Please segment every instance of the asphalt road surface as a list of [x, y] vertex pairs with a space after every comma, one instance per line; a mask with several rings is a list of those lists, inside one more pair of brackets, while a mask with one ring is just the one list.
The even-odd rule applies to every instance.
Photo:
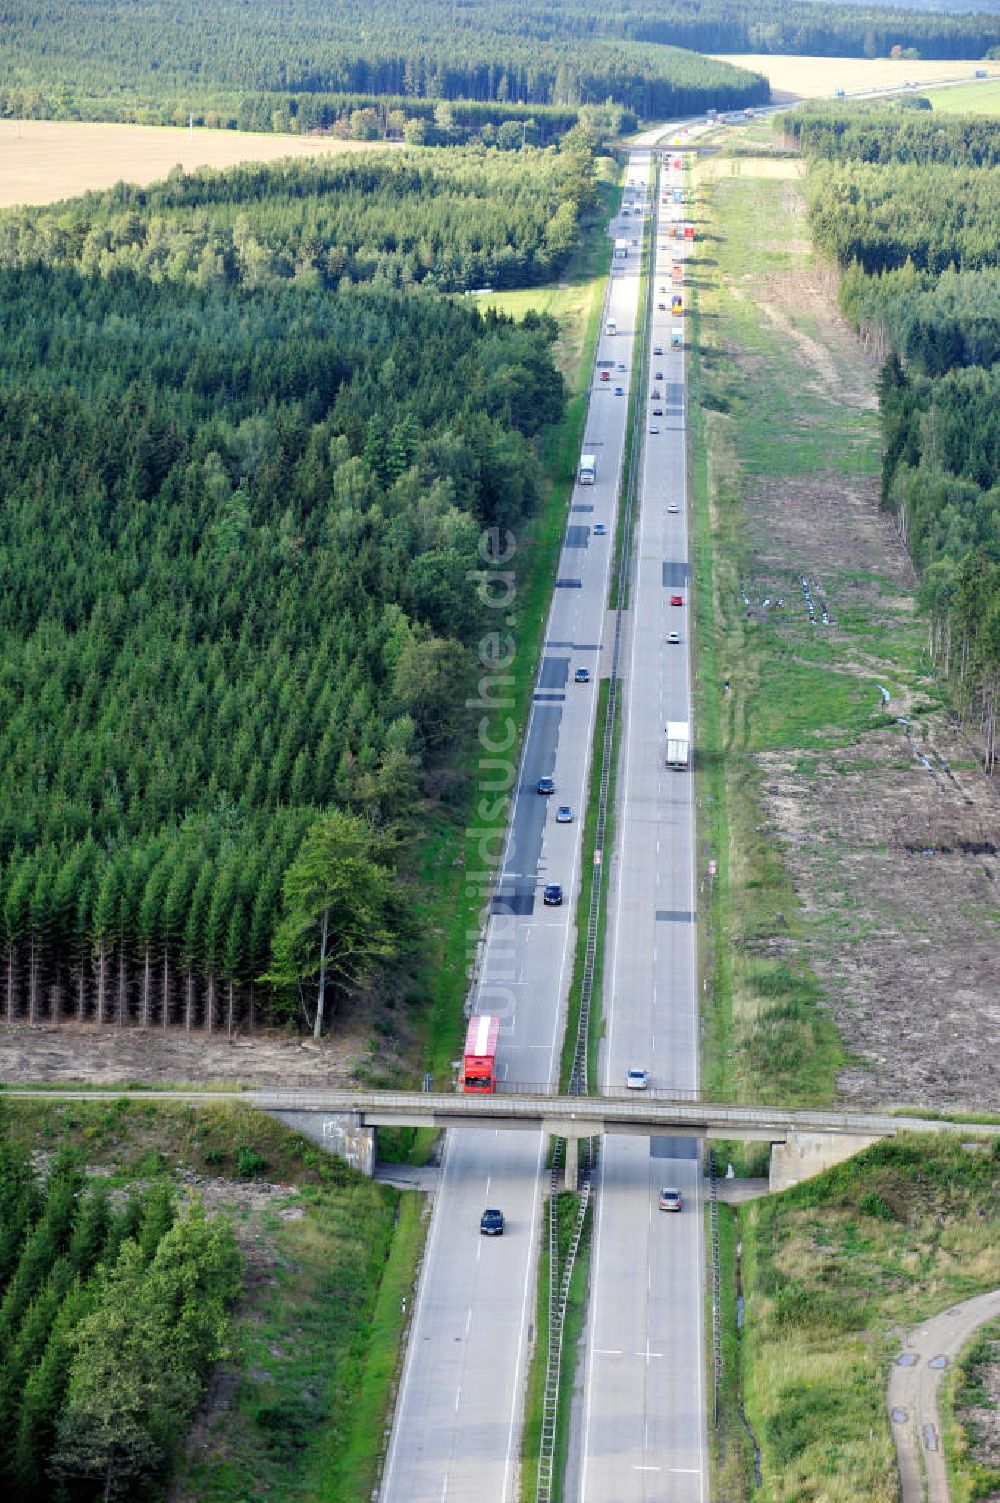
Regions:
[[[483, 750], [482, 797], [491, 802], [516, 778], [516, 793], [502, 873], [480, 958], [475, 1012], [501, 1015], [499, 1075], [510, 1084], [555, 1082], [573, 953], [582, 825], [555, 823], [556, 805], [570, 804], [578, 817], [584, 803], [596, 708], [598, 668], [605, 626], [638, 299], [638, 251], [633, 247], [611, 276], [607, 314], [617, 322], [617, 334], [601, 336], [597, 359], [615, 361], [610, 382], [595, 380], [582, 450], [597, 455], [596, 484], [575, 487], [522, 759], [514, 774], [504, 772], [509, 753]], [[533, 1320], [545, 1142], [540, 1134], [481, 1132], [448, 1135], [382, 1486], [383, 1503], [507, 1503], [515, 1497], [524, 1386]], [[478, 1220], [487, 1205], [503, 1209], [507, 1225], [503, 1237], [481, 1238]], [[560, 907], [544, 907], [540, 896], [545, 882], [560, 882], [566, 898]], [[640, 236], [631, 216], [611, 222], [612, 238]], [[555, 794], [545, 798], [534, 791], [541, 775], [555, 778]], [[470, 874], [479, 867], [476, 833], [467, 853]], [[590, 685], [573, 683], [578, 666], [590, 668]], [[646, 176], [648, 156], [632, 170], [630, 176]], [[504, 566], [517, 573], [517, 553]], [[695, 1219], [683, 1218], [682, 1236]]]
[[[618, 837], [610, 885], [610, 937], [601, 1090], [620, 1090], [629, 1067], [648, 1070], [650, 1087], [690, 1089], [698, 1085], [698, 1019], [695, 941], [695, 840], [692, 773], [665, 766], [666, 720], [691, 722], [689, 557], [685, 449], [684, 349], [671, 348], [671, 334], [686, 322], [672, 313], [672, 296], [686, 290], [673, 281], [673, 263], [684, 264], [689, 243], [672, 235], [690, 209], [672, 199], [685, 180], [668, 155], [661, 173], [643, 465], [634, 558], [630, 649], [624, 669], [624, 718], [618, 794]], [[581, 1503], [703, 1503], [708, 1489], [705, 1382], [703, 1361], [704, 1251], [700, 1150], [696, 1139], [603, 1139], [598, 1186], [578, 1492]], [[658, 1210], [658, 1191], [667, 1185], [682, 1191], [681, 1214]]]

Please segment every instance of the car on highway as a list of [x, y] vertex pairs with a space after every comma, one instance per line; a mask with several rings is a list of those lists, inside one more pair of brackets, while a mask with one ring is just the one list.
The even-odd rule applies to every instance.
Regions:
[[661, 371], [656, 371], [654, 374], [654, 380], [659, 381], [664, 379], [663, 372]]
[[617, 362], [617, 368], [619, 372], [626, 372], [626, 362]]
[[556, 816], [556, 822], [562, 824], [567, 824], [573, 822], [574, 815], [572, 807], [567, 805], [562, 805], [557, 807]]
[[683, 606], [684, 603], [682, 594], [672, 594], [670, 601], [671, 606]]
[[627, 1071], [625, 1080], [626, 1088], [632, 1090], [645, 1090], [648, 1086], [648, 1074], [646, 1070], [639, 1068], [631, 1068]]
[[541, 795], [550, 795], [554, 793], [555, 788], [554, 779], [550, 776], [541, 776], [537, 782], [537, 792]]
[[653, 351], [654, 356], [662, 356], [663, 350], [660, 345], [655, 345]]
[[668, 645], [679, 645], [680, 641], [679, 633], [672, 631], [667, 634], [666, 640]]
[[610, 382], [610, 372], [605, 370], [600, 373], [600, 380], [605, 383]]
[[607, 531], [605, 523], [598, 522], [594, 524], [592, 529], [594, 536], [605, 536]]
[[664, 302], [658, 302], [657, 307], [659, 311], [666, 311], [666, 306]]
[[670, 502], [667, 507], [667, 512], [670, 514], [677, 514], [680, 510], [679, 504], [675, 502]]
[[544, 885], [543, 894], [543, 904], [547, 906], [557, 906], [562, 904], [563, 898], [563, 894], [561, 885], [557, 883], [548, 883]]
[[616, 396], [624, 396], [624, 387], [621, 385], [616, 385], [614, 391]]
[[652, 416], [657, 417], [662, 417], [664, 414], [663, 408], [658, 406], [652, 409]]
[[580, 684], [588, 684], [590, 681], [590, 673], [588, 667], [579, 667], [575, 670], [574, 679], [575, 683]]
[[483, 1211], [480, 1222], [480, 1235], [497, 1236], [503, 1236], [505, 1223], [503, 1212], [497, 1208], [488, 1208]]
[[659, 425], [655, 423], [650, 423], [648, 432], [653, 435], [658, 435], [660, 431]]
[[658, 289], [659, 293], [664, 294], [667, 292], [667, 287], [661, 284]]
[[658, 1203], [660, 1211], [669, 1212], [680, 1212], [682, 1208], [682, 1195], [679, 1189], [672, 1187], [665, 1187], [660, 1190]]
[[661, 400], [662, 398], [659, 388], [654, 387], [651, 392], [651, 400]]

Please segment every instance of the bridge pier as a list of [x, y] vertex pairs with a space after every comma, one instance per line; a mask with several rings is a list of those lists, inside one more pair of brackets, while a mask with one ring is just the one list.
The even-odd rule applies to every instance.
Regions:
[[270, 1114], [291, 1129], [302, 1134], [367, 1177], [373, 1177], [376, 1157], [376, 1128], [364, 1124], [363, 1115], [358, 1112], [323, 1113], [312, 1110], [281, 1110], [267, 1109]]
[[783, 1141], [772, 1141], [769, 1178], [769, 1191], [773, 1193], [789, 1188], [803, 1180], [816, 1176], [826, 1169], [846, 1160], [882, 1139], [883, 1135], [868, 1135], [857, 1133], [843, 1133], [790, 1131]]

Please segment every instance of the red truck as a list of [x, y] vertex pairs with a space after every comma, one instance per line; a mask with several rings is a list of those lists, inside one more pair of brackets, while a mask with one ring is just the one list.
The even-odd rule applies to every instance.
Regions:
[[462, 1087], [464, 1093], [493, 1093], [496, 1089], [496, 1058], [500, 1021], [499, 1017], [488, 1015], [479, 1015], [471, 1018], [469, 1022], [463, 1060]]

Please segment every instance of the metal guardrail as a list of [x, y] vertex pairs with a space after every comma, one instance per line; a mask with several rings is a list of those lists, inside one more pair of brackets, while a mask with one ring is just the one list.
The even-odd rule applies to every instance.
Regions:
[[720, 1410], [720, 1400], [723, 1360], [721, 1332], [721, 1259], [720, 1250], [716, 1162], [714, 1152], [710, 1150], [708, 1156], [709, 1199], [710, 1221], [712, 1293], [713, 1390], [713, 1423], [718, 1428]]
[[[589, 1094], [590, 1025], [605, 869], [604, 856], [618, 698], [623, 605], [631, 561], [631, 542], [641, 448], [639, 424], [645, 407], [636, 400], [632, 405], [632, 425], [629, 437], [629, 472], [622, 523], [622, 545], [618, 565], [614, 635], [601, 750], [593, 869], [581, 981], [580, 1004], [569, 1085], [571, 1097]], [[548, 1211], [549, 1227], [549, 1333], [536, 1491], [536, 1503], [551, 1503], [557, 1436], [564, 1323], [570, 1285], [590, 1199], [595, 1150], [592, 1140], [583, 1145], [584, 1171], [571, 1248], [561, 1270], [557, 1293], [558, 1239], [558, 1184], [566, 1140], [557, 1138], [554, 1151]], [[644, 387], [647, 336], [653, 275], [647, 260], [646, 306], [640, 313], [640, 333], [632, 369], [633, 380]], [[650, 221], [644, 225], [644, 249], [649, 259]], [[655, 167], [653, 201], [656, 197]]]

